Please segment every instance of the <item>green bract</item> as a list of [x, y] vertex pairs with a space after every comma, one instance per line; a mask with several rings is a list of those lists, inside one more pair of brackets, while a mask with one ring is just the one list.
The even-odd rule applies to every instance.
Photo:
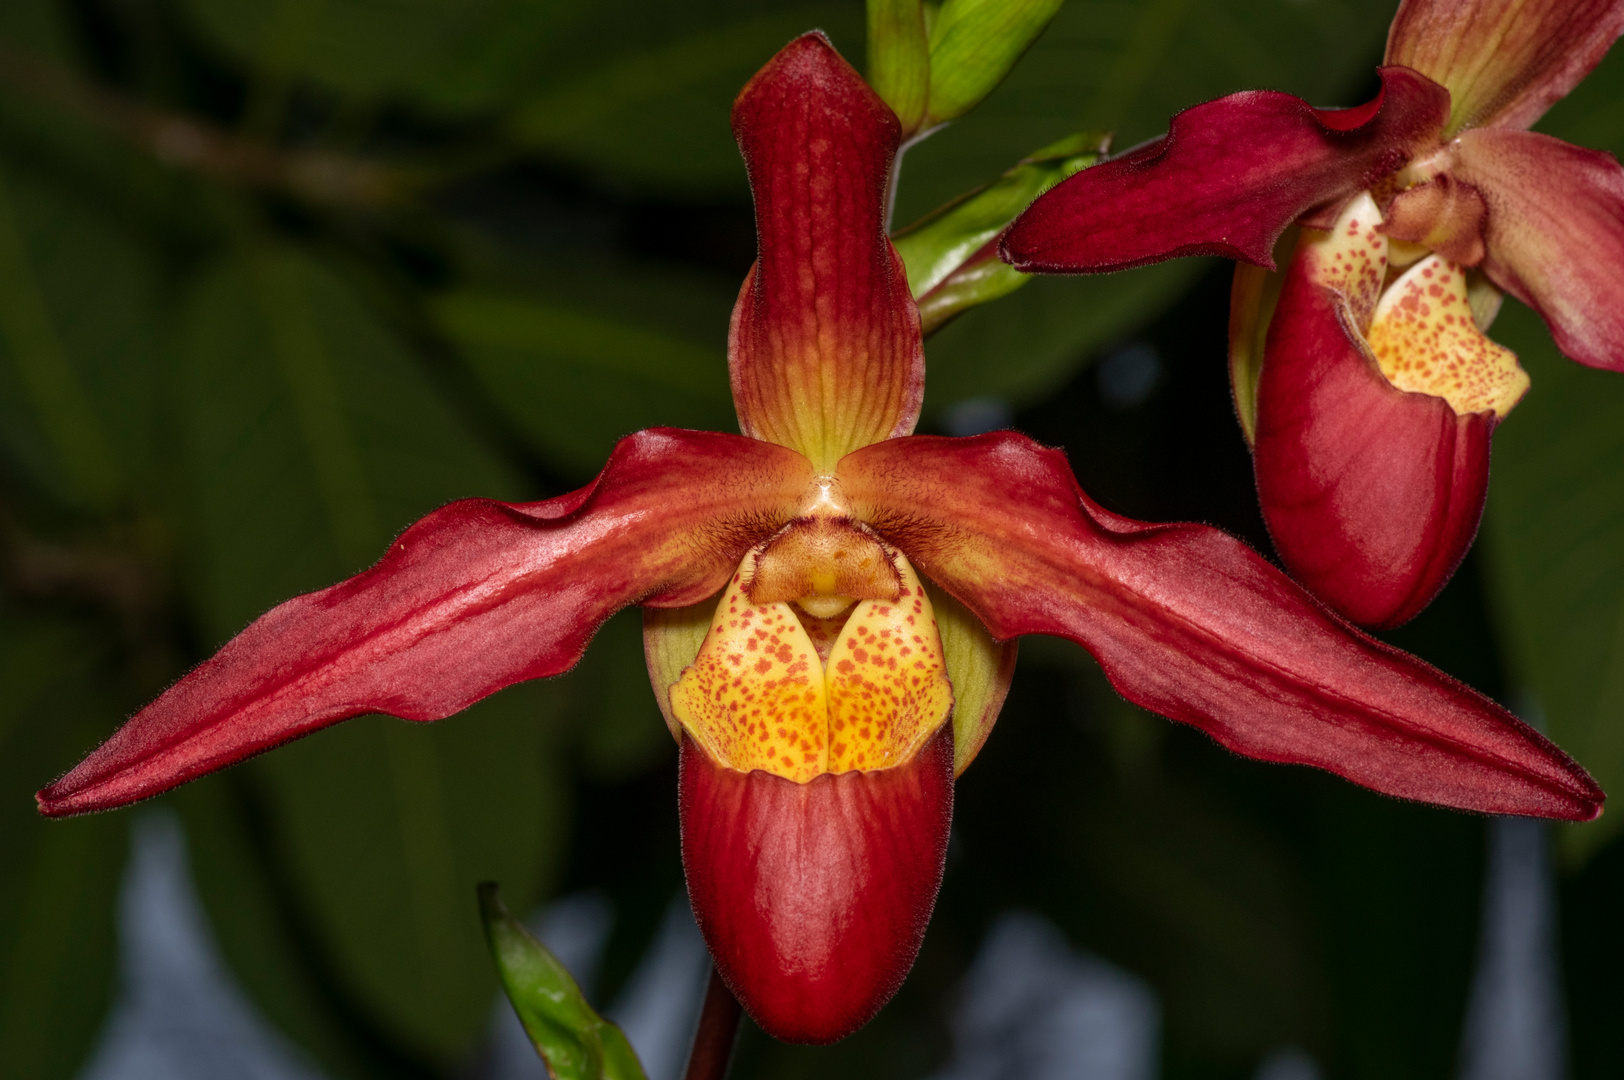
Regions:
[[931, 79], [930, 56], [924, 8], [920, 0], [870, 0], [867, 6], [867, 27], [868, 81], [900, 120], [905, 137], [917, 131], [924, 122]]
[[616, 1025], [601, 1018], [589, 1005], [576, 982], [553, 954], [504, 908], [496, 883], [481, 883], [478, 892], [484, 927], [505, 991], [527, 1033], [554, 1080], [645, 1080], [645, 1074], [627, 1039]]
[[998, 259], [994, 242], [1010, 221], [1043, 192], [1099, 160], [1108, 147], [1110, 136], [1093, 131], [1070, 136], [1033, 153], [994, 181], [941, 208], [897, 235], [893, 241], [905, 264], [911, 290], [918, 304], [924, 329], [928, 333], [966, 309], [1006, 295], [1022, 285], [1028, 277]]
[[933, 126], [964, 115], [996, 87], [1059, 10], [1062, 0], [945, 0], [932, 25], [929, 46], [930, 72], [929, 106], [925, 126]]

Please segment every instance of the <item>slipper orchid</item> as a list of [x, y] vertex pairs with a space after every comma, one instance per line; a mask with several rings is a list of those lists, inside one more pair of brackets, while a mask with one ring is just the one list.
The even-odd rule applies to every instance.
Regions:
[[1242, 543], [1208, 526], [1139, 524], [1103, 510], [1080, 491], [1062, 455], [1009, 431], [961, 439], [913, 435], [924, 377], [918, 312], [882, 223], [886, 183], [899, 137], [898, 120], [818, 33], [790, 43], [741, 91], [732, 116], [756, 197], [759, 255], [735, 306], [728, 352], [742, 436], [658, 428], [626, 437], [590, 486], [547, 501], [516, 506], [477, 498], [448, 505], [406, 530], [373, 569], [268, 611], [37, 797], [45, 814], [64, 815], [124, 805], [359, 713], [436, 721], [509, 684], [569, 670], [600, 623], [620, 607], [643, 605], [647, 660], [658, 702], [679, 743], [682, 846], [691, 900], [720, 974], [764, 1029], [786, 1040], [831, 1041], [856, 1030], [891, 996], [914, 962], [942, 877], [955, 780], [986, 740], [1009, 684], [1018, 634], [1059, 634], [1091, 650], [1122, 694], [1252, 757], [1318, 766], [1388, 794], [1479, 811], [1587, 820], [1599, 813], [1603, 794], [1581, 767], [1505, 710], [1422, 662], [1355, 632]]
[[[1624, 26], [1621, 0], [1403, 0], [1390, 29], [1379, 97], [1361, 108], [1323, 112], [1283, 93], [1243, 92], [1181, 112], [1162, 139], [1077, 176], [1037, 201], [1004, 239], [1004, 258], [1026, 272], [1100, 272], [1195, 253], [1239, 259], [1232, 299], [1231, 372], [1237, 411], [1253, 451], [1260, 502], [1279, 556], [1294, 575], [1341, 614], [1364, 626], [1395, 627], [1425, 607], [1452, 575], [1476, 534], [1487, 488], [1490, 436], [1529, 385], [1513, 354], [1484, 337], [1505, 290], [1540, 312], [1562, 352], [1585, 365], [1624, 371], [1624, 172], [1613, 157], [1525, 130], [1597, 65]], [[1303, 225], [1285, 274], [1270, 274], [1279, 239], [1294, 221]]]

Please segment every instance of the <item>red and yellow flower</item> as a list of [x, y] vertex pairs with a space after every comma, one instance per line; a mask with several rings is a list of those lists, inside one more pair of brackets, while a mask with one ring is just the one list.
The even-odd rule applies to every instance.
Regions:
[[913, 963], [941, 881], [955, 781], [992, 729], [1011, 675], [1018, 635], [1064, 636], [1091, 650], [1122, 694], [1254, 758], [1315, 765], [1392, 795], [1481, 811], [1588, 819], [1604, 796], [1581, 767], [1498, 705], [1415, 659], [1353, 631], [1242, 543], [1208, 526], [1139, 524], [1103, 510], [1080, 491], [1062, 456], [1010, 431], [963, 439], [913, 436], [925, 373], [917, 309], [883, 225], [886, 184], [899, 138], [898, 120], [819, 34], [789, 44], [740, 93], [732, 117], [755, 195], [760, 254], [735, 306], [728, 357], [742, 435], [654, 428], [625, 438], [590, 486], [544, 502], [513, 505], [475, 498], [449, 505], [407, 529], [371, 570], [271, 610], [142, 711], [38, 799], [43, 812], [57, 816], [122, 806], [362, 712], [436, 721], [514, 682], [568, 671], [611, 612], [641, 604], [654, 694], [681, 747], [681, 835], [691, 901], [720, 973], [764, 1029], [787, 1040], [832, 1041], [862, 1025], [895, 990]]
[[[1275, 545], [1288, 570], [1340, 613], [1364, 626], [1393, 627], [1420, 611], [1451, 577], [1475, 535], [1486, 495], [1491, 434], [1529, 385], [1513, 354], [1484, 337], [1506, 291], [1540, 312], [1565, 355], [1592, 366], [1624, 371], [1624, 171], [1613, 157], [1525, 130], [1596, 66], [1624, 27], [1621, 0], [1404, 0], [1390, 28], [1380, 96], [1361, 108], [1325, 112], [1280, 92], [1240, 93], [1181, 112], [1164, 138], [1073, 178], [1036, 202], [1005, 237], [1003, 253], [1017, 268], [1037, 272], [1100, 272], [1195, 253], [1240, 259], [1231, 302], [1231, 372], [1237, 410], [1253, 452], [1260, 503]], [[1270, 274], [1277, 255], [1290, 261], [1284, 274]]]

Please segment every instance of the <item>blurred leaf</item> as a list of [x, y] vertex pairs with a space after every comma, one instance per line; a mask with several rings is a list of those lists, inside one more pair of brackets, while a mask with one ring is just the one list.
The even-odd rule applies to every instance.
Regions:
[[[725, 348], [727, 309], [720, 296], [697, 298], [713, 316], [709, 342], [655, 323], [646, 315], [632, 317], [602, 306], [596, 312], [564, 297], [553, 303], [464, 289], [438, 298], [433, 309], [441, 330], [454, 342], [499, 406], [512, 417], [538, 449], [582, 479], [598, 472], [617, 439], [642, 428], [656, 425], [732, 431], [736, 426], [728, 387]], [[603, 280], [603, 293], [615, 293], [616, 281]]]
[[[191, 585], [211, 632], [218, 640], [275, 601], [354, 572], [382, 551], [392, 533], [455, 495], [514, 496], [518, 482], [457, 422], [406, 348], [330, 270], [292, 249], [263, 246], [214, 267], [196, 284], [185, 306], [179, 344], [189, 458], [197, 520], [197, 572]], [[561, 795], [548, 748], [553, 689], [532, 686], [511, 691], [430, 730], [379, 719], [357, 721], [269, 756], [263, 762], [276, 829], [323, 943], [346, 982], [379, 1024], [422, 1054], [444, 1061], [464, 1049], [482, 1030], [492, 982], [464, 896], [476, 880], [500, 874], [533, 899], [554, 857]]]
[[333, 271], [295, 250], [267, 245], [208, 267], [188, 293], [180, 318], [177, 365], [197, 532], [191, 585], [214, 642], [222, 641], [272, 604], [356, 572], [380, 556], [392, 536], [419, 516], [456, 497], [514, 498], [520, 491], [518, 479], [470, 434], [437, 394], [418, 360]]
[[181, 787], [168, 798], [183, 815], [194, 881], [215, 938], [239, 983], [268, 1020], [307, 1051], [330, 1076], [344, 1080], [405, 1080], [428, 1071], [418, 1059], [400, 1054], [361, 1008], [321, 947], [295, 883], [277, 860], [268, 807], [250, 768], [209, 776]]
[[13, 47], [28, 50], [31, 54], [59, 61], [68, 59], [75, 51], [64, 5], [54, 0], [8, 0], [0, 9], [0, 40]]
[[578, 42], [575, 51], [594, 60], [589, 68], [578, 58], [560, 54], [558, 66], [564, 73], [514, 111], [509, 127], [514, 138], [524, 145], [671, 195], [672, 191], [744, 193], [746, 176], [728, 124], [732, 102], [747, 80], [791, 39], [811, 29], [823, 29], [848, 59], [859, 57], [863, 33], [863, 7], [854, 0], [849, 2], [673, 5], [666, 18], [652, 17], [661, 10], [650, 3], [613, 21], [607, 16], [621, 8], [605, 6], [601, 19], [615, 28], [596, 26], [596, 40]]
[[60, 194], [27, 173], [0, 161], [0, 436], [8, 453], [40, 487], [78, 504], [106, 505], [139, 483], [151, 484], [156, 463], [158, 370], [155, 361], [160, 279], [155, 259], [103, 213]]
[[259, 766], [271, 789], [276, 823], [292, 873], [339, 971], [375, 1020], [399, 1042], [442, 1064], [451, 1064], [484, 1034], [495, 981], [467, 895], [478, 881], [498, 877], [510, 883], [515, 903], [528, 908], [543, 896], [560, 852], [565, 786], [555, 764], [556, 686], [532, 683], [514, 687], [432, 727], [377, 716], [357, 719], [267, 755]]
[[185, 0], [184, 7], [203, 33], [242, 64], [267, 76], [291, 75], [311, 81], [348, 98], [402, 97], [433, 109], [458, 112], [488, 107], [508, 94], [525, 77], [548, 38], [594, 7], [583, 0], [404, 0], [387, 4], [357, 0]]
[[1168, 768], [1164, 744], [1173, 743], [1199, 764], [1215, 758], [1220, 778], [1238, 762], [1196, 734], [1120, 701], [1085, 652], [1054, 639], [1026, 638], [1006, 712], [977, 760], [960, 780], [954, 832], [962, 838], [965, 863], [949, 873], [943, 903], [955, 892], [979, 894], [989, 911], [1032, 905], [1050, 916], [1077, 942], [1151, 981], [1162, 1000], [1170, 1054], [1236, 1069], [1283, 1041], [1315, 1046], [1324, 1040], [1330, 1001], [1308, 908], [1313, 890], [1290, 844], [1239, 806], [1198, 767]]
[[[1487, 565], [1512, 666], [1528, 688], [1552, 738], [1586, 767], [1609, 793], [1624, 790], [1624, 380], [1616, 374], [1584, 368], [1559, 356], [1539, 318], [1519, 305], [1508, 304], [1493, 328], [1494, 337], [1514, 350], [1533, 380], [1533, 390], [1496, 432], [1493, 475], [1486, 523]], [[1562, 844], [1570, 856], [1586, 857], [1616, 835], [1624, 817], [1607, 813], [1593, 823], [1563, 828]]]
[[560, 681], [567, 698], [570, 724], [579, 745], [586, 773], [596, 780], [619, 780], [645, 771], [661, 759], [674, 755], [675, 745], [660, 712], [652, 690], [643, 651], [641, 611], [632, 607], [613, 616], [600, 628], [582, 662]]
[[929, 111], [927, 127], [953, 120], [965, 115], [995, 89], [1059, 10], [1062, 0], [944, 0], [931, 28], [929, 48]]
[[[1515, 671], [1530, 692], [1549, 735], [1592, 773], [1608, 793], [1624, 792], [1624, 376], [1582, 367], [1559, 356], [1539, 318], [1519, 304], [1508, 302], [1490, 333], [1516, 352], [1533, 379], [1530, 393], [1496, 433], [1486, 528], [1490, 582], [1499, 605], [1496, 611]], [[1624, 54], [1614, 52], [1537, 126], [1548, 134], [1616, 154], [1624, 151]], [[1560, 843], [1567, 857], [1583, 861], [1619, 834], [1624, 815], [1610, 813], [1590, 824], [1563, 827]]]
[[[1393, 5], [1346, 0], [1243, 0], [1222, 4], [1199, 4], [1184, 0], [1069, 0], [1001, 86], [968, 115], [908, 151], [898, 197], [898, 220], [906, 221], [953, 199], [1034, 147], [1044, 145], [1068, 130], [1115, 131], [1114, 145], [1123, 149], [1165, 130], [1169, 118], [1179, 110], [1238, 89], [1268, 88], [1297, 93], [1323, 105], [1350, 103], [1371, 80]], [[1200, 263], [1182, 260], [1103, 278], [1055, 278], [962, 317], [930, 343], [930, 408], [937, 410], [965, 398], [992, 395], [1028, 400], [1059, 383], [1098, 348], [1132, 331], [1170, 303], [1191, 281]]]
[[[1078, 278], [1035, 276], [1025, 287], [993, 304], [971, 310], [942, 329], [927, 344], [926, 412], [935, 415], [959, 400], [987, 396], [997, 396], [1018, 404], [1027, 404], [1056, 389], [1093, 352], [1157, 316], [1187, 288], [1207, 266], [1202, 259], [1181, 259], [1115, 274]], [[1223, 357], [1218, 353], [1211, 362], [1222, 365]]]
[[487, 940], [508, 997], [551, 1077], [557, 1080], [644, 1080], [645, 1074], [625, 1036], [617, 1026], [603, 1019], [591, 1008], [571, 974], [541, 942], [507, 912], [494, 881], [479, 885], [478, 897]]
[[1004, 296], [1026, 283], [1028, 277], [999, 260], [992, 241], [1038, 196], [1061, 181], [1098, 161], [1108, 147], [1109, 136], [1088, 132], [1069, 137], [1033, 153], [988, 184], [892, 236], [906, 267], [910, 288], [919, 305], [924, 332], [928, 334], [966, 309]]
[[914, 133], [923, 122], [931, 81], [931, 63], [925, 11], [921, 0], [867, 0], [867, 79], [876, 92], [897, 115], [905, 138]]
[[111, 996], [115, 956], [114, 927], [118, 880], [123, 861], [127, 821], [116, 814], [49, 822], [36, 813], [32, 793], [73, 764], [123, 713], [122, 703], [109, 690], [108, 644], [87, 627], [60, 619], [0, 609], [0, 867], [0, 1019], [0, 1077], [22, 1080], [65, 1080], [75, 1074], [99, 1030]]

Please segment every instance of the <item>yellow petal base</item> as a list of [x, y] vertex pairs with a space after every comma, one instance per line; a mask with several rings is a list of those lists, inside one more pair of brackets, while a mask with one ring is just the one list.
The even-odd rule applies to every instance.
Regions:
[[823, 772], [882, 769], [908, 761], [949, 718], [954, 701], [932, 605], [916, 574], [899, 553], [889, 552], [898, 582], [897, 597], [858, 600], [830, 640], [836, 619], [817, 618], [784, 601], [752, 604], [749, 594], [758, 555], [749, 554], [723, 594], [697, 657], [670, 689], [671, 712], [712, 760], [737, 771], [762, 769], [803, 784]]

